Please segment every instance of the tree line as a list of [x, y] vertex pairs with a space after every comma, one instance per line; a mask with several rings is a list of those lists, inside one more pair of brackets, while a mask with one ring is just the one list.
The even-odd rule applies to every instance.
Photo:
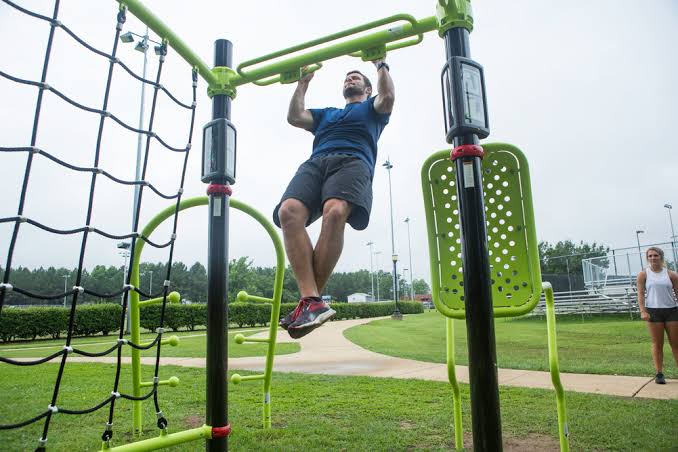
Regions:
[[[12, 268], [9, 284], [36, 294], [54, 296], [71, 290], [76, 283], [77, 270], [53, 267], [32, 269], [25, 267]], [[227, 301], [233, 301], [239, 291], [243, 290], [253, 295], [272, 298], [275, 273], [275, 267], [256, 267], [248, 256], [229, 261], [229, 284]], [[170, 269], [171, 290], [179, 292], [184, 302], [205, 303], [207, 295], [207, 272], [205, 266], [197, 261], [189, 267], [182, 262], [174, 262]], [[335, 300], [344, 302], [351, 293], [372, 293], [372, 281], [368, 269], [353, 272], [337, 272], [332, 275], [323, 294], [331, 296]], [[121, 290], [124, 282], [124, 267], [98, 265], [90, 269], [83, 270], [80, 286], [99, 294], [111, 294]], [[169, 273], [166, 263], [152, 263], [144, 262], [139, 265], [139, 289], [145, 293], [157, 294], [161, 291]], [[72, 295], [49, 300], [34, 299], [14, 291], [5, 294], [5, 305], [65, 305], [70, 306]], [[392, 300], [392, 274], [380, 270], [374, 274], [375, 296], [378, 290], [381, 300]], [[292, 302], [298, 300], [300, 295], [290, 266], [284, 272], [283, 289], [283, 302]], [[79, 303], [102, 303], [119, 302], [122, 297], [100, 297], [84, 293], [79, 296]], [[400, 299], [409, 299], [410, 290], [409, 281], [398, 277]], [[413, 283], [416, 294], [429, 294], [431, 289], [423, 279], [414, 279]], [[0, 266], [0, 274], [5, 272]]]
[[[601, 244], [565, 240], [554, 243], [538, 242], [542, 274], [582, 274], [582, 259], [606, 255], [610, 248]], [[392, 300], [392, 273], [379, 270], [371, 276], [367, 269], [351, 272], [334, 272], [323, 293], [339, 301], [346, 301], [349, 295], [358, 292], [371, 294], [374, 280], [374, 297], [383, 300]], [[31, 269], [24, 267], [12, 268], [10, 283], [14, 286], [42, 295], [56, 295], [72, 289], [76, 282], [76, 270], [56, 267]], [[229, 261], [229, 280], [228, 301], [233, 301], [240, 290], [246, 290], [249, 294], [272, 298], [275, 267], [256, 267], [248, 256]], [[206, 303], [207, 289], [207, 270], [201, 263], [196, 262], [189, 267], [181, 262], [174, 262], [170, 269], [171, 289], [180, 293], [183, 300], [198, 303]], [[83, 272], [80, 285], [94, 292], [102, 294], [110, 294], [121, 290], [123, 283], [123, 267], [98, 265]], [[146, 293], [159, 293], [168, 273], [167, 264], [142, 262], [140, 266], [140, 289]], [[64, 299], [40, 300], [32, 299], [16, 292], [8, 292], [5, 297], [5, 305], [64, 305]], [[283, 286], [283, 302], [298, 301], [299, 292], [290, 266], [285, 271]], [[120, 302], [120, 296], [111, 298], [82, 294], [78, 301], [82, 303]], [[413, 279], [414, 294], [430, 294], [430, 288], [424, 279]], [[398, 277], [400, 299], [410, 299], [409, 280]], [[70, 305], [70, 296], [66, 298], [66, 305]], [[0, 272], [5, 273], [0, 266]]]

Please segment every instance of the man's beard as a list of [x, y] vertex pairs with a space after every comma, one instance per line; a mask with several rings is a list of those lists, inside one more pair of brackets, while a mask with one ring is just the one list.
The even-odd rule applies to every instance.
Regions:
[[345, 88], [344, 87], [343, 94], [344, 98], [348, 98], [349, 97], [363, 95], [365, 90], [358, 86], [352, 85], [350, 85]]

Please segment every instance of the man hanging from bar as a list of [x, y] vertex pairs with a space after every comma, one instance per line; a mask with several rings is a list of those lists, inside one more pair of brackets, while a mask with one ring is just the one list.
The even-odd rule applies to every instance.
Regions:
[[[295, 274], [301, 297], [297, 308], [279, 323], [294, 338], [302, 337], [332, 318], [336, 313], [320, 296], [342, 252], [344, 231], [347, 221], [355, 230], [363, 230], [368, 226], [372, 200], [372, 183], [377, 155], [377, 142], [390, 117], [394, 102], [394, 85], [389, 73], [389, 67], [382, 58], [373, 61], [377, 71], [377, 83], [378, 95], [372, 96], [372, 84], [366, 76], [356, 70], [348, 72], [343, 83], [344, 108], [305, 109], [305, 95], [314, 73], [310, 73], [300, 78], [290, 103], [287, 120], [293, 126], [307, 130], [315, 136], [311, 157], [301, 165], [289, 184], [273, 214], [274, 223], [282, 228], [286, 252]], [[321, 233], [314, 248], [305, 228], [322, 216]]]

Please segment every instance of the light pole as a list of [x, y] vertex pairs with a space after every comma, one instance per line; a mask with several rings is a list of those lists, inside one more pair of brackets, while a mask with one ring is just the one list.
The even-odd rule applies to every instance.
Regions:
[[381, 165], [386, 168], [388, 173], [389, 191], [390, 213], [391, 231], [392, 253], [393, 270], [392, 271], [393, 289], [392, 291], [395, 304], [395, 309], [391, 317], [395, 320], [402, 320], [402, 315], [399, 309], [397, 283], [397, 266], [398, 256], [395, 252], [394, 230], [393, 215], [392, 190], [391, 177], [391, 170], [393, 166], [388, 157], [387, 160]]
[[674, 269], [678, 269], [678, 261], [675, 241], [676, 237], [672, 219], [672, 205], [667, 203], [663, 205], [668, 211], [669, 218], [670, 222], [671, 232], [671, 241], [672, 251], [673, 257]]
[[381, 251], [377, 251], [375, 252], [374, 252], [376, 263], [377, 270], [376, 274], [377, 292], [377, 301], [380, 301], [380, 289], [379, 278], [380, 274], [379, 265], [379, 254], [381, 254]]
[[[407, 268], [403, 268], [402, 272], [403, 276], [404, 279], [405, 277], [405, 284], [407, 284], [407, 279], [405, 275], [406, 275], [406, 273], [410, 270]], [[410, 280], [411, 282], [411, 277]]]
[[[123, 282], [123, 289], [125, 285], [127, 280], [128, 262], [129, 262], [131, 243], [129, 242], [119, 242], [116, 247], [120, 250], [119, 254], [123, 257], [123, 270], [122, 274]], [[130, 332], [131, 323], [130, 314], [129, 316], [129, 309], [126, 314], [126, 334]], [[124, 302], [125, 291], [121, 295], [121, 306]]]
[[[146, 27], [144, 35], [140, 35], [131, 31], [127, 32], [119, 36], [122, 43], [131, 43], [135, 41], [135, 36], [141, 39], [137, 41], [134, 49], [143, 53], [143, 64], [142, 77], [145, 81], [147, 73], [147, 52], [149, 48], [149, 42], [155, 43], [154, 49], [155, 55], [162, 55], [164, 50], [162, 43], [156, 41], [150, 38], [148, 34], [149, 28]], [[137, 145], [135, 175], [135, 181], [141, 180], [142, 164], [142, 149], [144, 134], [139, 132], [137, 139]], [[135, 232], [138, 227], [138, 208], [140, 185], [134, 184], [134, 192], [132, 218], [132, 231]], [[145, 95], [146, 83], [142, 81], [138, 129], [144, 131]], [[127, 318], [127, 332], [129, 332], [131, 320], [128, 311]], [[126, 277], [128, 262], [126, 261], [123, 277]], [[127, 250], [125, 258], [130, 258], [131, 254]], [[129, 242], [125, 249], [128, 250], [130, 246]], [[122, 295], [124, 301], [124, 292]]]
[[70, 272], [62, 276], [64, 279], [64, 295], [65, 293], [63, 300], [63, 307], [66, 308], [67, 298], [66, 293], [67, 291], [68, 279], [70, 276]]
[[411, 300], [414, 301], [413, 275], [412, 266], [411, 242], [410, 231], [410, 220], [409, 216], [403, 221], [407, 224], [408, 236], [408, 242], [409, 262], [409, 266], [410, 286]]
[[371, 241], [366, 244], [370, 249], [370, 268], [371, 290], [371, 295], [374, 302], [374, 295], [375, 297], [374, 288], [374, 280], [373, 259], [373, 253], [372, 248], [374, 244], [375, 243]]
[[639, 253], [640, 269], [641, 271], [643, 268], [643, 263], [641, 247], [639, 239], [639, 236], [640, 234], [646, 232], [643, 230], [636, 230], [635, 233], [636, 231], [637, 244]]
[[152, 286], [153, 272], [149, 270], [148, 271], [139, 273], [139, 281], [141, 281], [141, 277], [146, 275], [148, 274], [150, 279], [149, 286], [149, 290], [148, 295], [149, 293], [149, 299], [152, 295]]

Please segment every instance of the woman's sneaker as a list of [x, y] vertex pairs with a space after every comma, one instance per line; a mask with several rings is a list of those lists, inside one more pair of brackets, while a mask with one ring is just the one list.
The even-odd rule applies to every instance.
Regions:
[[655, 379], [656, 384], [666, 384], [666, 381], [663, 373], [660, 372], [656, 374]]
[[288, 325], [287, 330], [290, 336], [295, 339], [302, 337], [314, 330], [336, 315], [336, 311], [331, 308], [326, 302], [314, 297], [310, 297], [302, 300], [306, 300], [294, 322]]

